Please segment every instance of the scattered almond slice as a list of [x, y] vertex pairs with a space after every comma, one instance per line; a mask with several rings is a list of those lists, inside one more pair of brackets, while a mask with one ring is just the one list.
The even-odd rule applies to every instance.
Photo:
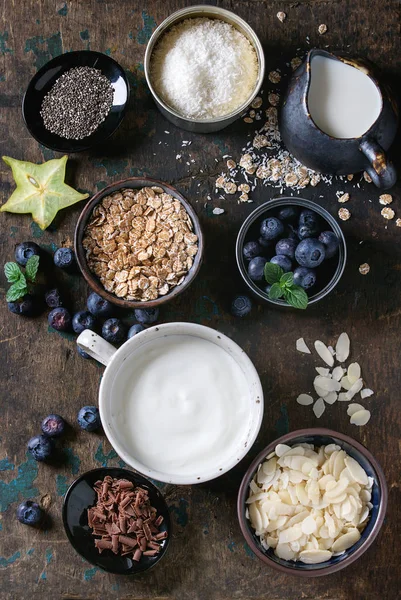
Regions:
[[360, 378], [354, 383], [353, 384], [349, 391], [346, 392], [347, 399], [350, 400], [359, 392], [360, 392], [363, 386], [363, 380]]
[[347, 397], [347, 393], [343, 392], [342, 392], [338, 394], [338, 401], [344, 401], [349, 402], [349, 398]]
[[333, 357], [335, 356], [335, 352], [334, 348], [330, 345], [328, 347], [329, 352], [331, 353]]
[[351, 363], [348, 367], [347, 374], [348, 379], [353, 385], [361, 376], [361, 370], [360, 366], [356, 361], [355, 363]]
[[350, 417], [355, 413], [361, 410], [364, 410], [364, 407], [361, 405], [357, 403], [352, 403], [348, 405], [347, 412], [348, 416], [350, 416]]
[[337, 392], [333, 391], [326, 394], [328, 395], [324, 397], [324, 401], [328, 404], [332, 405], [333, 404], [337, 401], [338, 397], [338, 396]]
[[285, 444], [278, 444], [275, 449], [275, 451], [276, 455], [280, 458], [284, 454], [290, 450], [291, 450], [291, 447]]
[[337, 381], [329, 377], [317, 376], [314, 380], [314, 385], [315, 385], [324, 390], [328, 392], [336, 391], [340, 391], [341, 387], [341, 384]]
[[341, 387], [347, 391], [351, 389], [352, 385], [347, 376], [343, 376], [341, 380], [340, 379]]
[[345, 373], [345, 369], [342, 368], [344, 367], [338, 366], [333, 369], [332, 374], [333, 379], [337, 380], [335, 381], [340, 381], [344, 375]]
[[316, 392], [319, 396], [320, 397], [326, 397], [329, 393], [330, 392], [320, 387], [314, 383], [313, 385]]
[[358, 426], [363, 426], [367, 424], [370, 419], [371, 415], [370, 411], [369, 411], [365, 409], [364, 410], [360, 410], [356, 412], [352, 415], [350, 420], [351, 424], [354, 424]]
[[322, 416], [325, 410], [325, 406], [323, 398], [318, 398], [313, 406], [313, 411], [316, 417], [319, 418]]
[[330, 375], [330, 369], [321, 367], [316, 367], [315, 369], [319, 375], [326, 377], [329, 377]]
[[310, 395], [306, 394], [300, 394], [297, 399], [297, 403], [301, 405], [307, 406], [308, 405], [313, 404], [313, 399]]
[[300, 552], [299, 560], [306, 564], [315, 564], [324, 562], [330, 559], [332, 555], [332, 552], [325, 550], [307, 550]]
[[311, 354], [311, 352], [307, 346], [303, 338], [299, 338], [296, 342], [296, 349], [300, 352], [308, 354]]
[[326, 345], [322, 342], [320, 340], [316, 340], [314, 344], [316, 351], [319, 355], [322, 360], [329, 366], [332, 367], [334, 364], [334, 360], [333, 356]]
[[347, 333], [342, 332], [339, 337], [336, 346], [336, 357], [339, 362], [344, 362], [348, 358], [350, 350], [350, 341], [349, 337]]
[[354, 481], [355, 481], [361, 485], [368, 485], [368, 478], [366, 473], [359, 463], [356, 460], [349, 456], [347, 456], [344, 461], [347, 468], [350, 474]]
[[373, 390], [372, 390], [368, 388], [364, 388], [366, 389], [362, 389], [360, 393], [361, 398], [364, 399], [373, 395], [374, 394]]

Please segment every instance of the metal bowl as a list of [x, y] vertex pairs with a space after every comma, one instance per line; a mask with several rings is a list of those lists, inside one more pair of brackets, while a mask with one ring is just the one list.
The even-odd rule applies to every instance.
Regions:
[[331, 276], [326, 278], [323, 282], [322, 286], [309, 296], [308, 305], [314, 304], [329, 294], [335, 287], [338, 283], [344, 271], [347, 257], [347, 252], [345, 239], [341, 229], [335, 219], [323, 208], [319, 205], [309, 200], [291, 197], [284, 197], [271, 200], [259, 206], [249, 215], [242, 225], [237, 237], [236, 246], [236, 258], [238, 268], [243, 279], [255, 297], [278, 307], [288, 308], [292, 308], [288, 303], [281, 299], [273, 300], [269, 298], [268, 294], [258, 287], [257, 283], [251, 280], [248, 275], [246, 266], [243, 255], [243, 246], [249, 239], [250, 230], [255, 226], [257, 221], [270, 216], [273, 216], [276, 210], [284, 206], [296, 206], [309, 209], [315, 211], [323, 220], [327, 222], [328, 230], [332, 230], [336, 234], [340, 241], [339, 251], [337, 256], [330, 259], [330, 262], [335, 261], [332, 267]]
[[[200, 133], [216, 132], [228, 126], [243, 114], [259, 92], [263, 82], [265, 70], [265, 62], [263, 48], [257, 36], [251, 27], [241, 18], [230, 11], [218, 7], [206, 5], [197, 5], [176, 11], [161, 23], [152, 35], [147, 45], [144, 62], [145, 77], [150, 90], [161, 113], [173, 124], [185, 130]], [[156, 92], [152, 84], [150, 72], [151, 55], [155, 46], [162, 35], [170, 28], [179, 22], [189, 18], [196, 18], [199, 17], [218, 19], [227, 22], [238, 30], [247, 38], [254, 48], [257, 56], [259, 68], [258, 78], [252, 95], [240, 106], [234, 111], [221, 117], [209, 119], [196, 119], [184, 117], [164, 102]]]
[[[155, 308], [171, 300], [188, 288], [198, 273], [202, 262], [204, 245], [203, 235], [199, 220], [194, 210], [187, 200], [173, 187], [163, 182], [149, 178], [134, 177], [116, 182], [106, 187], [94, 195], [81, 212], [76, 225], [74, 242], [77, 262], [83, 276], [92, 290], [110, 302], [123, 308]], [[82, 242], [87, 224], [96, 205], [100, 203], [104, 197], [122, 188], [138, 189], [152, 186], [157, 186], [181, 202], [191, 219], [194, 228], [194, 232], [198, 237], [198, 251], [194, 259], [192, 266], [181, 285], [174, 287], [169, 293], [154, 300], [144, 301], [138, 301], [126, 300], [106, 291], [96, 275], [89, 269], [86, 259], [86, 252], [83, 247]]]
[[[283, 573], [305, 577], [315, 577], [331, 574], [348, 566], [360, 557], [371, 545], [377, 536], [383, 524], [387, 507], [388, 493], [386, 481], [381, 467], [369, 451], [361, 444], [347, 435], [323, 428], [314, 428], [294, 431], [283, 436], [268, 445], [265, 449], [261, 451], [251, 464], [245, 474], [240, 487], [237, 504], [237, 512], [241, 530], [248, 544], [257, 557], [266, 564]], [[373, 507], [370, 514], [370, 518], [358, 542], [346, 550], [343, 554], [331, 557], [327, 562], [316, 564], [309, 564], [281, 559], [276, 556], [272, 549], [265, 550], [246, 517], [246, 502], [249, 492], [249, 483], [253, 478], [259, 466], [265, 459], [268, 454], [273, 451], [277, 444], [285, 444], [292, 446], [301, 443], [309, 443], [319, 446], [334, 443], [338, 445], [360, 464], [369, 476], [374, 480], [371, 500]]]

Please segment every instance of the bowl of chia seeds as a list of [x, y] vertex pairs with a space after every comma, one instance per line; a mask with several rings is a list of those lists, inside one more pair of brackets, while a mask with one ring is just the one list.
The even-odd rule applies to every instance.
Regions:
[[103, 142], [113, 134], [119, 126], [127, 109], [130, 92], [129, 84], [123, 68], [113, 59], [102, 53], [90, 51], [76, 51], [63, 54], [46, 63], [35, 75], [30, 82], [23, 99], [22, 110], [24, 121], [30, 133], [38, 142], [55, 151], [67, 153], [84, 151]]

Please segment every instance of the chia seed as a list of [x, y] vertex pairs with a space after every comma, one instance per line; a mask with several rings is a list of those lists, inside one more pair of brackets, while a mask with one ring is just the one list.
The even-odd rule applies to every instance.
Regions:
[[45, 128], [49, 131], [67, 139], [79, 140], [92, 134], [107, 117], [112, 106], [114, 90], [107, 77], [103, 75], [99, 69], [88, 67], [76, 67], [69, 70], [59, 77], [44, 98], [41, 107], [40, 115], [42, 116]]

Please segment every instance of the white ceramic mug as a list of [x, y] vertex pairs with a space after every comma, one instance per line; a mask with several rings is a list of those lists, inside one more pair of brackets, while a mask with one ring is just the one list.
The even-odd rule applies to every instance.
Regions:
[[[263, 392], [259, 377], [254, 366], [244, 351], [228, 337], [213, 329], [193, 323], [178, 322], [159, 325], [146, 329], [125, 342], [118, 350], [113, 346], [91, 330], [86, 330], [79, 335], [77, 343], [80, 348], [107, 367], [101, 381], [99, 393], [99, 407], [102, 424], [107, 437], [115, 450], [126, 464], [147, 476], [163, 482], [178, 484], [191, 484], [203, 482], [218, 477], [232, 468], [244, 457], [253, 444], [259, 431], [263, 415]], [[199, 473], [187, 474], [171, 474], [148, 467], [130, 453], [120, 428], [116, 426], [115, 410], [118, 405], [118, 385], [117, 374], [125, 361], [134, 360], [139, 349], [145, 350], [145, 345], [158, 339], [179, 335], [197, 337], [217, 345], [233, 358], [246, 378], [249, 394], [246, 407], [249, 415], [249, 426], [240, 447], [236, 448], [234, 453], [220, 462], [217, 455], [215, 468], [199, 477]]]

